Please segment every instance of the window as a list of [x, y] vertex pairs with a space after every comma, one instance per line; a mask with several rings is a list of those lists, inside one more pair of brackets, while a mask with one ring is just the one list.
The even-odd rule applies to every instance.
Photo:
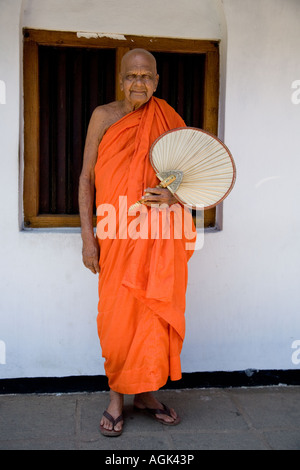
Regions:
[[[214, 41], [204, 41], [127, 36], [123, 41], [107, 38], [92, 38], [78, 37], [77, 33], [47, 31], [24, 29], [24, 227], [75, 227], [80, 225], [78, 210], [78, 182], [82, 164], [83, 151], [87, 127], [93, 109], [97, 106], [123, 97], [117, 80], [121, 58], [130, 48], [141, 47], [150, 51], [156, 56], [160, 80], [159, 86], [155, 95], [164, 99], [175, 108], [189, 126], [200, 127], [216, 135], [218, 127], [219, 60], [218, 43]], [[205, 211], [205, 227], [216, 227], [216, 209]]]
[[39, 146], [40, 150], [39, 159], [39, 214], [74, 215], [78, 214], [78, 183], [81, 170], [84, 145], [88, 124], [92, 113], [96, 106], [115, 100], [115, 81], [110, 72], [115, 68], [115, 51], [111, 49], [92, 49], [39, 46], [39, 96], [40, 110], [39, 117], [40, 121]]

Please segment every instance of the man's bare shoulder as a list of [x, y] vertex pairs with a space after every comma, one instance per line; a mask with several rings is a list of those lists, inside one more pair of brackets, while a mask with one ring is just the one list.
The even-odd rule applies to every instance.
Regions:
[[111, 114], [111, 112], [118, 112], [122, 107], [122, 102], [120, 101], [114, 101], [103, 105], [97, 106], [94, 111], [94, 113], [101, 114]]
[[121, 101], [115, 101], [110, 103], [96, 107], [92, 115], [91, 119], [96, 126], [100, 128], [105, 132], [109, 127], [123, 117], [124, 115], [123, 109]]

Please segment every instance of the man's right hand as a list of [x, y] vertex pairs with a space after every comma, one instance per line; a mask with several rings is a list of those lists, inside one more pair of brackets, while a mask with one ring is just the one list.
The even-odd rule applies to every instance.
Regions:
[[85, 266], [89, 269], [95, 274], [100, 272], [99, 261], [100, 252], [100, 248], [96, 238], [92, 238], [87, 242], [86, 240], [83, 244], [82, 255], [83, 262]]

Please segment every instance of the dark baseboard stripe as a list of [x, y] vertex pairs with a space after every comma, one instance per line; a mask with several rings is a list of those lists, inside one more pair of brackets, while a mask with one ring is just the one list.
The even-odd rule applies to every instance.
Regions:
[[[282, 385], [300, 385], [300, 369], [296, 370], [257, 370], [249, 369], [244, 371], [222, 372], [205, 372], [183, 373], [182, 379], [175, 382], [169, 381], [162, 389], [212, 388], [247, 387]], [[70, 377], [55, 377], [0, 379], [0, 395], [6, 394], [53, 393], [67, 393], [86, 392], [109, 391], [108, 382], [106, 376], [72, 376]]]

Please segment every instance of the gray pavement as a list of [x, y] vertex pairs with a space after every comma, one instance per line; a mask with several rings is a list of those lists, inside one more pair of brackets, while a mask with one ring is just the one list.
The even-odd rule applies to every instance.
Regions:
[[108, 402], [108, 392], [48, 395], [0, 395], [0, 450], [7, 450], [130, 450], [159, 450], [163, 451], [188, 450], [300, 450], [300, 386], [275, 386], [274, 387], [171, 390], [160, 391], [156, 393], [158, 399], [176, 409], [182, 420], [178, 426], [171, 427], [160, 424], [151, 417], [132, 409], [132, 397], [126, 395], [124, 412], [125, 424], [122, 437], [108, 438], [101, 435], [98, 429], [100, 417]]

